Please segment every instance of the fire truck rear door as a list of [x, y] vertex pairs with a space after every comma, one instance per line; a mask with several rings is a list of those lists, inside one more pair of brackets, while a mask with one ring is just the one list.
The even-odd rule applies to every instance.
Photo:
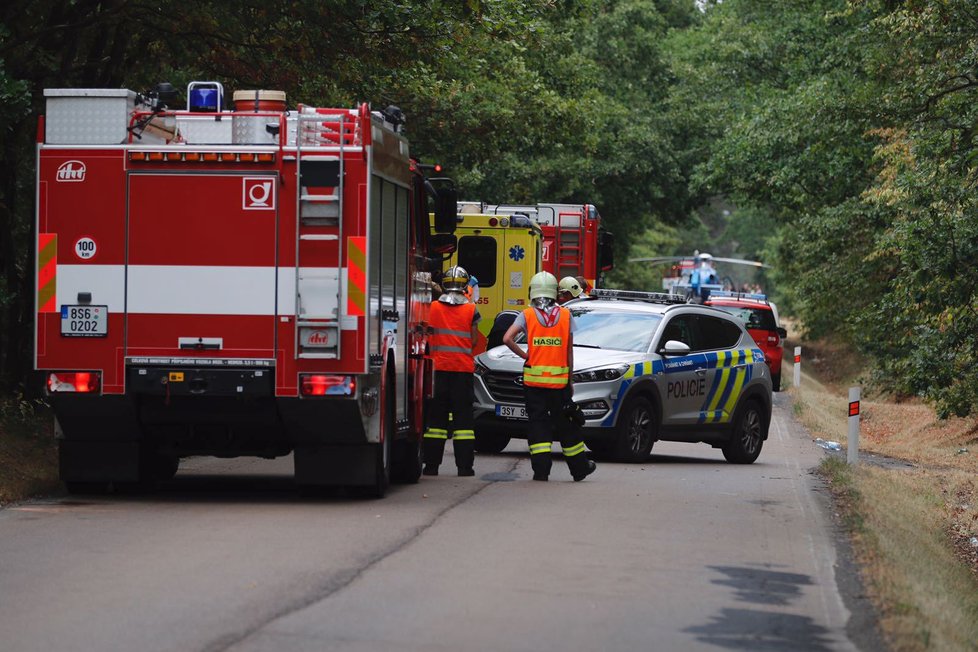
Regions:
[[203, 355], [226, 358], [273, 358], [276, 304], [277, 175], [217, 173], [130, 173], [128, 196], [128, 246], [126, 270], [127, 356], [182, 356]]

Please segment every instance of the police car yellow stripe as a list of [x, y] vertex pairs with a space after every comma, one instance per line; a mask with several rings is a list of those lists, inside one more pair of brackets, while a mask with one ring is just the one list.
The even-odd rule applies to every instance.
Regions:
[[714, 411], [718, 409], [721, 398], [726, 389], [729, 381], [730, 369], [724, 368], [717, 373], [718, 379], [714, 386], [714, 389], [712, 395], [707, 404], [707, 411]]
[[716, 372], [713, 384], [698, 418], [700, 423], [715, 423], [729, 421], [744, 386], [751, 377], [752, 365], [755, 359], [755, 350], [723, 351], [717, 352]]
[[729, 394], [729, 397], [723, 408], [724, 413], [729, 416], [732, 412], [743, 388], [746, 377], [746, 370], [742, 368], [736, 371], [732, 389]]

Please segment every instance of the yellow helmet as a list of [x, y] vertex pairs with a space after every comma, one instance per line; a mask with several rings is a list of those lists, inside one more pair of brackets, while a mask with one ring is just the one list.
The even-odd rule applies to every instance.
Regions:
[[549, 298], [556, 301], [558, 285], [556, 277], [552, 274], [548, 272], [539, 272], [530, 279], [529, 288], [529, 295], [530, 299], [543, 298]]
[[577, 279], [573, 276], [566, 276], [560, 280], [558, 287], [560, 292], [567, 292], [574, 298], [578, 297], [582, 292], [583, 290]]

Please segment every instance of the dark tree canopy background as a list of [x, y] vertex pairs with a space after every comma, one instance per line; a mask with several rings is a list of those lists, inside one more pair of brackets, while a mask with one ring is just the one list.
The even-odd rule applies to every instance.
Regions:
[[260, 88], [286, 90], [290, 104], [399, 106], [406, 112], [413, 154], [445, 164], [467, 198], [498, 202], [588, 202], [596, 204], [618, 240], [618, 266], [609, 283], [640, 289], [658, 288], [664, 270], [625, 262], [631, 256], [689, 254], [694, 248], [763, 259], [776, 269], [764, 280], [784, 309], [801, 317], [812, 335], [840, 337], [869, 355], [882, 388], [931, 399], [942, 414], [968, 414], [978, 397], [978, 321], [975, 317], [978, 249], [975, 203], [978, 66], [978, 13], [972, 0], [815, 0], [803, 3], [774, 0], [426, 0], [295, 0], [290, 2], [135, 0], [13, 0], [0, 7], [0, 381], [7, 394], [25, 385], [31, 365], [33, 303], [34, 143], [44, 87], [124, 87], [143, 92], [162, 80], [184, 89], [188, 81], [216, 79], [232, 90]]

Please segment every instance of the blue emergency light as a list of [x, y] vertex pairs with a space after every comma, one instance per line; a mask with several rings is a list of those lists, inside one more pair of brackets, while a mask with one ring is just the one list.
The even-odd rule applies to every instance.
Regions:
[[214, 113], [222, 111], [223, 97], [223, 86], [218, 82], [191, 82], [188, 86], [187, 92], [188, 104], [188, 111], [195, 112], [212, 112]]

